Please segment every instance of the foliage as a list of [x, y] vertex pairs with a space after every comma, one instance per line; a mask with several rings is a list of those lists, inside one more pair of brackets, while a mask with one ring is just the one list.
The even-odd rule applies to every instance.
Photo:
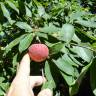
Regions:
[[[96, 43], [96, 15], [94, 14], [93, 14], [96, 10], [92, 7], [90, 6], [95, 6], [95, 0], [86, 0], [86, 4], [83, 0], [1, 0], [0, 3], [0, 96], [3, 96], [6, 92], [16, 73], [17, 61], [18, 63], [21, 59], [24, 53], [26, 53], [30, 44], [40, 42], [45, 44], [49, 47], [50, 53], [49, 57], [46, 61], [42, 62], [45, 66], [38, 66], [38, 64], [34, 62], [30, 62], [33, 67], [31, 67], [35, 69], [39, 72], [32, 72], [35, 73], [31, 75], [41, 75], [41, 70], [40, 72], [41, 67], [44, 67], [44, 72], [46, 77], [48, 81], [43, 85], [42, 89], [45, 88], [49, 88], [54, 91], [54, 96], [63, 96], [66, 94], [72, 96], [78, 93], [80, 85], [81, 85], [83, 79], [86, 75], [87, 72], [90, 71], [90, 82], [94, 95], [96, 95], [96, 90], [95, 65]], [[58, 88], [58, 87], [61, 83], [64, 88], [64, 85], [67, 91], [63, 91], [66, 93], [62, 93], [62, 90]], [[33, 63], [37, 64], [33, 66]], [[84, 6], [82, 5], [87, 5], [88, 6]], [[62, 82], [59, 81], [61, 80]]]

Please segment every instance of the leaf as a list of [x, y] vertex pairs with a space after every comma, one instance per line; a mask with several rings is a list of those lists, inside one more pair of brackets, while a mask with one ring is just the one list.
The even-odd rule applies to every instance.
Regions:
[[81, 16], [87, 15], [87, 12], [82, 11], [78, 11], [74, 13], [73, 11], [70, 15], [69, 14], [70, 18], [71, 21], [76, 20], [79, 18], [81, 18]]
[[48, 39], [48, 35], [45, 33], [40, 32], [36, 32], [36, 35], [39, 37], [41, 37], [45, 39]]
[[59, 28], [58, 28], [51, 23], [50, 22], [49, 26], [47, 25], [42, 28], [40, 28], [40, 31], [45, 33], [52, 34], [50, 33], [55, 33], [59, 31]]
[[65, 44], [61, 50], [62, 53], [64, 53], [68, 54], [69, 52], [69, 51], [65, 46]]
[[46, 82], [45, 82], [42, 87], [42, 89], [48, 89], [46, 88], [53, 90], [54, 86], [53, 88], [53, 81], [51, 80]]
[[66, 74], [61, 71], [60, 72], [64, 79], [70, 87], [71, 86], [73, 85], [75, 80], [73, 76], [70, 76]]
[[13, 63], [13, 68], [18, 64], [17, 60], [18, 54], [18, 52], [13, 58], [12, 65]]
[[6, 1], [9, 6], [19, 14], [19, 10], [18, 9], [14, 4], [15, 3], [11, 3], [13, 2], [6, 0], [8, 1]]
[[96, 58], [95, 58], [92, 63], [91, 67], [90, 68], [90, 80], [91, 88], [95, 96], [96, 96], [96, 75], [95, 77], [96, 73]]
[[22, 29], [24, 29], [29, 32], [32, 32], [32, 29], [30, 25], [29, 25], [25, 22], [19, 22], [19, 20], [16, 24], [16, 26], [17, 26]]
[[0, 87], [5, 91], [8, 89], [9, 85], [8, 81], [7, 83], [2, 83], [1, 82]]
[[83, 20], [82, 19], [78, 19], [75, 23], [82, 25], [86, 27], [96, 28], [96, 22]]
[[12, 23], [12, 22], [9, 11], [7, 9], [4, 4], [5, 3], [0, 2], [2, 11], [4, 16], [7, 18], [10, 23]]
[[7, 45], [5, 49], [4, 55], [5, 55], [15, 46], [27, 35], [25, 34], [17, 38]]
[[79, 62], [74, 56], [70, 54], [71, 55], [69, 55], [72, 60], [73, 61], [80, 66], [85, 66]]
[[64, 58], [60, 58], [56, 60], [52, 60], [60, 70], [69, 75], [70, 75], [74, 76], [74, 69], [71, 64], [70, 64], [63, 59]]
[[89, 64], [84, 67], [83, 68], [81, 71], [80, 75], [79, 76], [76, 81], [75, 81], [73, 86], [71, 86], [69, 90], [70, 96], [72, 96], [76, 94], [77, 94], [77, 93], [79, 89], [79, 87], [83, 79], [86, 74], [86, 73], [90, 67], [92, 62], [89, 63]]
[[31, 17], [32, 17], [32, 13], [30, 9], [26, 6], [25, 5], [26, 12], [26, 16]]
[[80, 43], [81, 41], [77, 36], [75, 33], [72, 39], [74, 42]]
[[19, 14], [20, 12], [21, 17], [26, 14], [25, 4], [24, 0], [18, 0], [19, 10]]
[[33, 38], [33, 34], [31, 33], [32, 34], [27, 34], [26, 37], [21, 40], [19, 46], [19, 51], [20, 53], [27, 49], [31, 43]]
[[40, 17], [45, 14], [45, 10], [43, 6], [38, 6], [38, 13], [40, 16]]
[[91, 47], [92, 49], [96, 51], [96, 42], [92, 44]]
[[0, 88], [0, 96], [4, 96], [5, 92]]
[[47, 60], [45, 63], [45, 75], [48, 81], [44, 84], [42, 88], [48, 88], [52, 89], [56, 87], [54, 80], [51, 73], [50, 66]]
[[50, 53], [51, 55], [56, 54], [61, 51], [62, 47], [63, 49], [64, 44], [60, 42], [57, 43], [50, 47]]
[[60, 39], [66, 41], [68, 43], [71, 41], [74, 35], [75, 31], [74, 26], [70, 24], [64, 24], [62, 27], [61, 31], [60, 32]]
[[84, 60], [88, 62], [90, 62], [90, 60], [91, 60], [93, 56], [93, 52], [87, 48], [85, 48], [76, 46], [72, 49], [74, 49], [74, 53], [75, 52]]
[[1, 83], [6, 79], [4, 77], [0, 77], [0, 83]]
[[66, 54], [65, 53], [62, 57], [63, 59], [66, 63], [76, 67], [78, 67], [78, 65], [73, 61], [71, 60], [73, 59], [69, 58], [71, 57]]

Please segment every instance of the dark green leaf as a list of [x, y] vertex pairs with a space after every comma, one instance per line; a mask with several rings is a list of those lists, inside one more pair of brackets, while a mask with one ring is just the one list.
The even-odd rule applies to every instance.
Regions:
[[73, 86], [70, 87], [70, 93], [69, 91], [70, 95], [71, 96], [72, 96], [76, 94], [78, 92], [79, 88], [80, 85], [86, 73], [90, 67], [92, 62], [90, 63], [86, 66], [82, 68], [84, 69], [82, 69], [80, 74], [76, 81], [75, 81]]
[[8, 1], [6, 1], [9, 6], [19, 14], [19, 10], [15, 5], [15, 4], [10, 1], [6, 0]]
[[9, 11], [8, 10], [5, 6], [3, 2], [2, 4], [0, 1], [2, 11], [4, 16], [7, 18], [10, 23], [12, 23], [12, 22]]
[[96, 73], [96, 58], [95, 58], [92, 63], [91, 67], [90, 68], [90, 80], [91, 88], [95, 96], [96, 96], [96, 75], [95, 77]]

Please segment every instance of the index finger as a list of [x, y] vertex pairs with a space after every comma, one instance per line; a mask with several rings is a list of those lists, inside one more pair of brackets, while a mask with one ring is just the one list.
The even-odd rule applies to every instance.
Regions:
[[30, 74], [30, 58], [28, 54], [25, 54], [22, 59], [20, 63], [20, 65], [18, 70], [17, 75], [25, 77], [25, 76], [29, 76]]

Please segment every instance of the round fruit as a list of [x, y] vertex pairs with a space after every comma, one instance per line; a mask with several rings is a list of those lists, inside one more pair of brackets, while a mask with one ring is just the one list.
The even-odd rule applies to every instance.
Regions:
[[48, 47], [44, 44], [32, 44], [29, 48], [29, 55], [33, 61], [37, 62], [41, 62], [45, 60], [48, 56], [49, 55], [49, 51]]

